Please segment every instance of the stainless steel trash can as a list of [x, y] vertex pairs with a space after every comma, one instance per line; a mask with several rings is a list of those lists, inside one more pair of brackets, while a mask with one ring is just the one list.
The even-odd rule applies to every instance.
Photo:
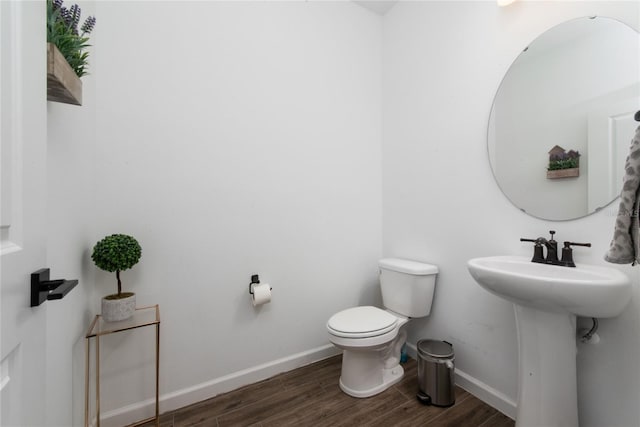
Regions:
[[417, 345], [418, 361], [418, 377], [419, 391], [417, 397], [422, 403], [443, 407], [452, 406], [455, 402], [454, 377], [454, 364], [455, 358], [452, 344], [444, 341], [426, 339], [418, 341]]

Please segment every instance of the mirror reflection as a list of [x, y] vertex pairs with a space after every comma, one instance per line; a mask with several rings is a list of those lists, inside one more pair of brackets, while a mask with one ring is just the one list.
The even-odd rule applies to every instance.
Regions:
[[532, 42], [516, 59], [507, 72], [495, 96], [488, 127], [488, 146], [490, 161], [496, 181], [504, 193], [518, 208], [535, 217], [551, 220], [568, 220], [585, 216], [606, 206], [619, 195], [630, 141], [638, 124], [633, 118], [640, 105], [640, 40], [638, 32], [625, 24], [610, 18], [591, 17], [567, 21], [547, 31]]

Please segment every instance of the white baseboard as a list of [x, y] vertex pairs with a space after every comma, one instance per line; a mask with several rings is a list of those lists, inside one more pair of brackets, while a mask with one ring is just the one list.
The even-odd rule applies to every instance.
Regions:
[[517, 411], [517, 404], [507, 396], [493, 388], [460, 370], [456, 368], [455, 373], [455, 381], [458, 386], [467, 391], [479, 399], [498, 410], [509, 417], [515, 420]]
[[[507, 396], [495, 389], [455, 367], [455, 384], [473, 395], [479, 399], [513, 419], [515, 419], [517, 411], [517, 404]], [[417, 349], [415, 344], [407, 343], [407, 353], [411, 356], [417, 359]]]
[[[330, 357], [338, 354], [342, 351], [331, 344], [316, 348], [239, 371], [177, 391], [167, 393], [160, 396], [160, 413], [171, 411], [212, 397], [271, 377]], [[116, 427], [130, 424], [153, 415], [155, 408], [155, 399], [150, 399], [106, 412], [101, 415], [101, 425], [105, 427]]]

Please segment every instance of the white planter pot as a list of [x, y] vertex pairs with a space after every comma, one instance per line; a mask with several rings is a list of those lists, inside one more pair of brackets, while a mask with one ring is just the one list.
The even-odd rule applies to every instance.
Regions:
[[105, 322], [109, 322], [120, 321], [128, 319], [134, 314], [136, 303], [135, 293], [123, 293], [127, 297], [116, 299], [110, 299], [114, 296], [112, 295], [102, 298], [102, 316]]

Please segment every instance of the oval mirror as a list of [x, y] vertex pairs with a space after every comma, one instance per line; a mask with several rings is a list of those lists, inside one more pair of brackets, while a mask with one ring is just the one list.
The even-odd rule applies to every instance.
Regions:
[[617, 20], [601, 17], [573, 19], [550, 29], [536, 39], [518, 56], [505, 75], [495, 97], [488, 124], [488, 148], [490, 161], [496, 181], [503, 192], [516, 207], [535, 217], [550, 220], [570, 220], [588, 215], [610, 204], [620, 194], [625, 161], [637, 124], [633, 116], [640, 106], [640, 39], [637, 31]]

